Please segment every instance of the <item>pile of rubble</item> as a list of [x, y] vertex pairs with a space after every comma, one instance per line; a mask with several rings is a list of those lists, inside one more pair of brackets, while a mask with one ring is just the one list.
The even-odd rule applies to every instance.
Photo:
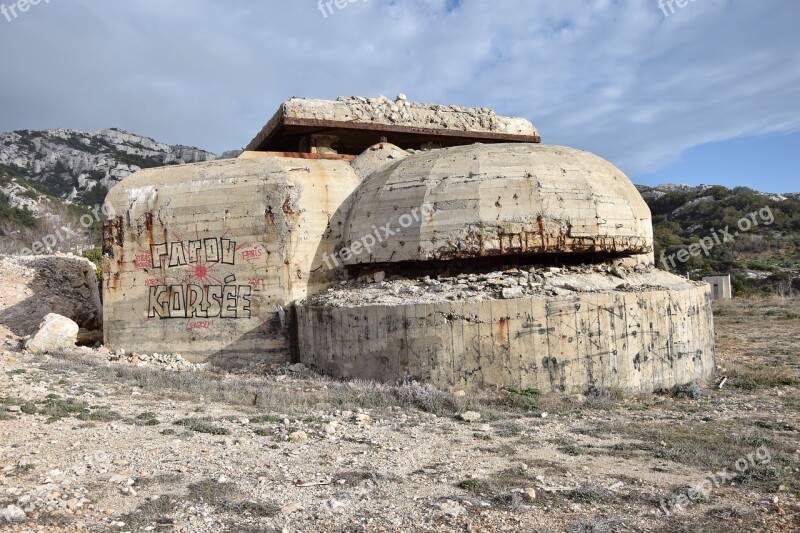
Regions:
[[461, 131], [480, 131], [527, 135], [539, 134], [527, 119], [499, 116], [493, 110], [485, 108], [470, 108], [452, 105], [444, 105], [410, 102], [405, 95], [399, 94], [394, 101], [383, 96], [376, 98], [369, 98], [356, 96], [340, 97], [335, 101], [293, 98], [284, 104], [284, 113], [286, 117], [298, 116], [320, 120], [337, 121], [349, 121], [356, 120], [363, 123], [376, 123], [402, 125]]
[[[535, 296], [547, 297], [558, 296], [566, 297], [580, 293], [639, 292], [673, 289], [677, 279], [651, 266], [639, 266], [633, 269], [612, 263], [601, 263], [576, 266], [515, 268], [479, 273], [467, 273], [410, 279], [400, 276], [387, 277], [383, 271], [365, 275], [332, 288], [309, 299], [309, 305], [327, 307], [347, 307], [367, 304], [384, 305], [402, 305], [410, 303], [437, 303], [451, 301], [480, 301], [498, 299], [513, 299]], [[677, 278], [682, 283], [686, 280]]]
[[139, 367], [157, 367], [169, 370], [178, 371], [187, 371], [194, 372], [208, 369], [209, 363], [195, 364], [185, 359], [179, 354], [161, 354], [157, 353], [149, 354], [127, 353], [123, 350], [112, 352], [106, 348], [102, 347], [97, 351], [106, 358], [109, 362], [124, 363]]

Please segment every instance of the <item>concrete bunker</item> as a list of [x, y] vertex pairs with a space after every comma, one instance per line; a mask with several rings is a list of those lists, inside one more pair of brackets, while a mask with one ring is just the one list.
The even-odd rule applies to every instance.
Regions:
[[171, 351], [229, 368], [269, 362], [300, 361], [337, 377], [355, 377], [391, 381], [417, 379], [443, 387], [518, 386], [574, 393], [593, 387], [618, 387], [630, 391], [649, 391], [708, 377], [715, 371], [709, 287], [654, 269], [651, 213], [632, 183], [613, 165], [587, 152], [542, 144], [537, 131], [527, 120], [498, 116], [490, 110], [410, 103], [402, 96], [394, 101], [353, 97], [330, 101], [292, 99], [285, 103], [239, 159], [136, 172], [113, 189], [107, 199], [119, 216], [106, 224], [105, 339], [110, 348], [134, 351]]

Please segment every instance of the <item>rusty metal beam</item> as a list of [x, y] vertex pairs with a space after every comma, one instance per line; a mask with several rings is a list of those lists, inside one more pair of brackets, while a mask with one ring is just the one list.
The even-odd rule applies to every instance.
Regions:
[[339, 121], [281, 116], [280, 111], [247, 147], [246, 151], [266, 151], [288, 134], [287, 129], [291, 129], [294, 136], [300, 132], [307, 133], [317, 133], [334, 130], [342, 130], [355, 132], [373, 132], [377, 135], [384, 134], [388, 136], [395, 134], [417, 136], [420, 142], [442, 140], [457, 140], [464, 144], [479, 142], [499, 143], [503, 142], [514, 143], [541, 143], [541, 137], [537, 135], [525, 135], [491, 132], [482, 132], [428, 128], [409, 126], [361, 122], [357, 121]]
[[540, 143], [542, 138], [538, 135], [533, 136], [490, 132], [482, 132], [425, 128], [408, 126], [368, 123], [352, 121], [336, 121], [287, 117], [282, 122], [282, 126], [299, 126], [312, 128], [331, 129], [359, 130], [392, 133], [405, 133], [428, 137], [451, 137], [480, 140], [490, 140], [500, 142], [515, 142]]
[[310, 160], [328, 160], [351, 161], [358, 156], [343, 154], [324, 154], [312, 153], [290, 152], [256, 151], [244, 151], [239, 157], [240, 159], [253, 158], [273, 157], [305, 159]]

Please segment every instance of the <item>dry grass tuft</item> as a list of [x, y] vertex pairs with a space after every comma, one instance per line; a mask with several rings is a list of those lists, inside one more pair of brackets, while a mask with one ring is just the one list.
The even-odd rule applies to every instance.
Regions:
[[731, 386], [737, 388], [750, 391], [761, 389], [795, 385], [799, 383], [795, 373], [786, 366], [765, 366], [754, 367], [738, 366], [728, 373], [729, 381]]

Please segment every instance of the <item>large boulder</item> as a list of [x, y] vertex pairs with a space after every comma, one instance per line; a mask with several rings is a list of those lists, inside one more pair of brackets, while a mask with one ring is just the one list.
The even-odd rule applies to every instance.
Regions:
[[91, 343], [102, 339], [102, 306], [96, 279], [95, 266], [85, 258], [69, 255], [50, 256], [0, 256], [0, 326], [17, 337], [26, 337], [35, 333], [46, 316], [53, 313], [69, 318], [79, 326], [82, 343]]
[[74, 348], [76, 344], [79, 330], [79, 326], [72, 320], [57, 314], [48, 314], [41, 323], [39, 331], [30, 339], [25, 344], [25, 349], [34, 353], [51, 353], [63, 350]]

